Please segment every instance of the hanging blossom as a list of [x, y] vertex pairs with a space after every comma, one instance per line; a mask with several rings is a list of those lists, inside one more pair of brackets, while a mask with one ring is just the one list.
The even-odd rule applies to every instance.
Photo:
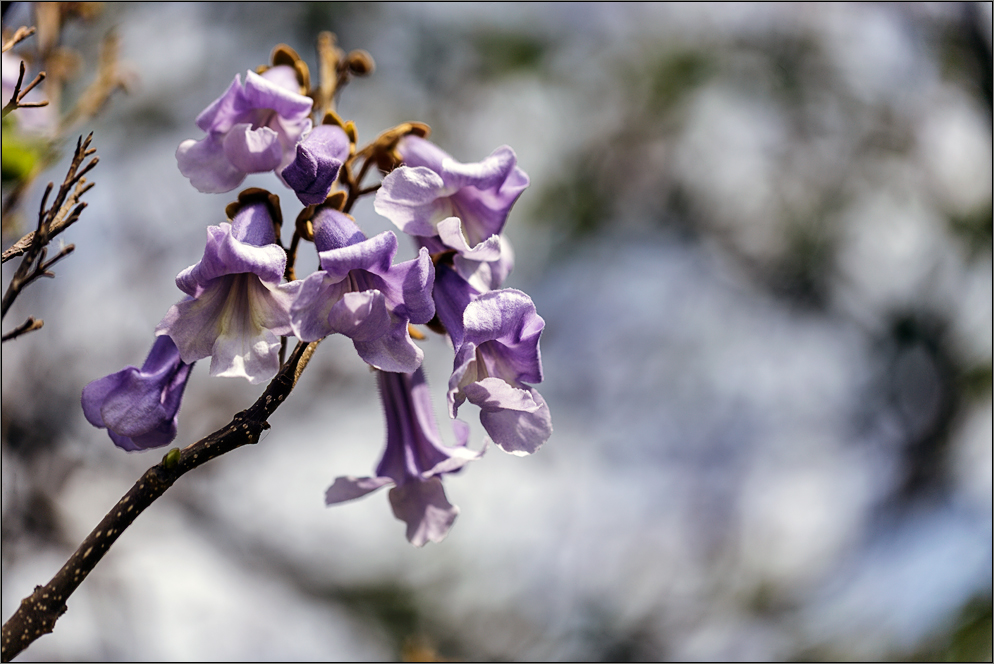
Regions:
[[170, 308], [156, 329], [156, 334], [171, 336], [185, 363], [211, 356], [211, 376], [241, 376], [256, 384], [271, 379], [279, 369], [280, 336], [291, 334], [289, 307], [301, 282], [281, 284], [286, 262], [286, 253], [276, 242], [272, 210], [266, 202], [253, 202], [248, 197], [231, 222], [209, 227], [207, 243], [202, 260], [179, 274], [176, 279], [177, 286], [190, 296]]
[[529, 296], [519, 290], [505, 289], [480, 293], [446, 261], [440, 261], [436, 268], [434, 295], [437, 317], [450, 338], [456, 353], [453, 372], [450, 376], [448, 398], [451, 417], [456, 417], [459, 406], [467, 400], [481, 408], [480, 420], [491, 439], [504, 450], [515, 455], [534, 453], [552, 434], [551, 412], [539, 392], [527, 383], [540, 383], [543, 378], [539, 342], [544, 323]]
[[158, 336], [141, 369], [130, 366], [115, 373], [91, 382], [83, 389], [81, 401], [85, 417], [95, 427], [106, 428], [111, 439], [119, 447], [130, 452], [164, 446], [175, 438], [177, 431], [177, 414], [193, 364], [183, 362], [176, 346], [168, 336]]
[[350, 152], [350, 139], [340, 127], [328, 124], [316, 126], [297, 146], [295, 159], [279, 173], [281, 178], [295, 192], [299, 200], [305, 205], [317, 205], [324, 202], [339, 174], [341, 166], [348, 159]]
[[513, 288], [484, 293], [467, 304], [463, 314], [463, 339], [456, 351], [454, 369], [449, 381], [449, 403], [451, 417], [456, 417], [459, 406], [466, 400], [481, 408], [480, 420], [491, 439], [506, 452], [520, 456], [534, 453], [552, 434], [551, 416], [547, 403], [535, 388], [528, 384], [543, 381], [539, 341], [545, 323], [526, 294]]
[[528, 295], [516, 290], [498, 290], [513, 266], [513, 256], [502, 232], [512, 206], [529, 183], [528, 177], [516, 164], [515, 153], [504, 145], [478, 164], [461, 164], [425, 139], [408, 135], [397, 145], [406, 165], [394, 170], [385, 179], [376, 197], [375, 210], [418, 239], [434, 255], [443, 254], [437, 265], [433, 295], [438, 319], [452, 340], [456, 356], [449, 384], [449, 405], [452, 418], [466, 399], [481, 408], [481, 423], [497, 445], [515, 455], [534, 453], [552, 433], [550, 409], [538, 391], [529, 385], [543, 380], [538, 342], [544, 323]]
[[274, 171], [304, 200], [320, 203], [327, 194], [349, 152], [348, 140], [340, 128], [323, 124], [312, 132], [311, 112], [314, 101], [301, 94], [296, 72], [289, 66], [281, 65], [270, 68], [260, 75], [249, 71], [243, 85], [238, 74], [227, 90], [198, 116], [195, 124], [208, 134], [203, 139], [182, 141], [176, 152], [179, 169], [200, 192], [219, 193], [230, 191], [239, 186], [248, 173]]
[[432, 409], [429, 390], [421, 368], [412, 373], [377, 372], [378, 386], [386, 415], [387, 431], [386, 448], [373, 477], [338, 477], [325, 494], [326, 505], [330, 505], [358, 498], [389, 484], [395, 485], [389, 492], [389, 501], [396, 517], [407, 524], [406, 537], [412, 543], [419, 548], [429, 541], [439, 542], [446, 536], [460, 510], [446, 499], [441, 479], [443, 474], [457, 471], [484, 453], [467, 449], [468, 425], [457, 419], [453, 423], [458, 444], [449, 448], [442, 444]]
[[319, 253], [320, 269], [303, 281], [290, 310], [294, 334], [303, 341], [312, 341], [334, 333], [340, 333], [351, 338], [360, 357], [375, 368], [391, 372], [412, 372], [420, 366], [424, 352], [412, 342], [408, 323], [428, 323], [435, 313], [431, 295], [434, 278], [434, 270], [427, 250], [422, 248], [416, 259], [392, 265], [397, 249], [397, 236], [388, 231], [368, 240], [349, 216], [333, 208], [323, 206], [312, 219], [315, 245]]
[[448, 250], [457, 252], [453, 263], [457, 271], [480, 291], [497, 289], [513, 268], [513, 254], [509, 244], [501, 234], [511, 208], [529, 183], [529, 177], [517, 165], [516, 155], [509, 146], [501, 146], [481, 162], [461, 164], [429, 141], [410, 134], [399, 141], [397, 149], [405, 164], [387, 175], [376, 195], [374, 209], [407, 233], [414, 236], [433, 253]]

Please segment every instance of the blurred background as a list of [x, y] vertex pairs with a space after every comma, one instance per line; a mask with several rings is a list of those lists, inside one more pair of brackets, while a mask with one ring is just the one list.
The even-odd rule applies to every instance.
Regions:
[[[94, 82], [103, 42], [105, 67], [128, 87], [93, 114], [77, 116], [64, 143], [46, 144], [45, 128], [4, 123], [4, 198], [39, 166], [50, 165], [24, 189], [20, 216], [4, 215], [4, 248], [31, 228], [45, 182], [62, 179], [77, 134], [92, 131], [100, 159], [82, 219], [61, 237], [77, 251], [19, 297], [3, 330], [33, 315], [46, 327], [2, 346], [2, 613], [5, 620], [36, 584], [46, 583], [108, 509], [165, 450], [126, 455], [83, 419], [78, 398], [86, 382], [143, 361], [163, 313], [181, 296], [172, 279], [202, 256], [206, 225], [219, 223], [235, 194], [201, 195], [178, 173], [173, 152], [181, 140], [202, 136], [193, 119], [239, 74], [267, 62], [272, 46], [285, 41], [312, 64], [317, 32], [331, 29], [344, 49], [366, 48], [378, 70], [344, 89], [338, 111], [357, 123], [361, 143], [403, 120], [427, 121], [437, 144], [461, 161], [479, 161], [499, 145], [511, 144], [532, 181], [506, 225], [518, 262], [506, 285], [529, 292], [547, 323], [542, 344], [546, 380], [538, 387], [552, 409], [555, 434], [534, 457], [514, 458], [495, 448], [445, 485], [461, 515], [444, 543], [411, 548], [383, 493], [327, 509], [322, 494], [336, 476], [369, 474], [386, 438], [373, 378], [346, 339], [328, 338], [259, 445], [241, 449], [186, 476], [128, 530], [72, 598], [55, 631], [22, 653], [20, 660], [765, 660], [992, 659], [992, 4], [888, 5], [527, 4], [111, 4], [94, 11], [65, 10], [61, 38], [69, 67], [60, 107], [65, 114]], [[185, 445], [220, 427], [262, 391], [240, 380], [210, 378], [202, 362], [187, 389], [176, 445]], [[422, 343], [443, 434], [452, 442], [443, 403], [452, 352], [439, 336]], [[353, 212], [368, 235], [392, 228], [366, 198]], [[280, 195], [286, 220], [302, 206], [271, 174], [247, 179]], [[5, 9], [4, 31], [36, 22], [30, 3]], [[466, 406], [475, 448], [484, 443], [474, 407]], [[37, 36], [14, 49], [30, 56]], [[317, 265], [305, 252], [298, 274]]]

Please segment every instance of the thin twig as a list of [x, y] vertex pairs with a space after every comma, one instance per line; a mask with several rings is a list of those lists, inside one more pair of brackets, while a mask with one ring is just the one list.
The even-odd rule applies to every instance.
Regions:
[[36, 32], [36, 27], [33, 26], [29, 28], [21, 25], [15, 32], [11, 38], [2, 44], [2, 52], [6, 53], [18, 43], [22, 41]]
[[24, 334], [34, 331], [43, 327], [45, 321], [29, 317], [25, 322], [10, 332], [3, 335], [0, 341], [5, 342], [16, 338]]
[[18, 95], [17, 104], [17, 108], [39, 108], [47, 106], [49, 104], [48, 100], [44, 100], [33, 102], [24, 102], [23, 99], [32, 89], [40, 83], [45, 80], [46, 75], [45, 72], [39, 72], [29, 85]]
[[354, 190], [356, 189], [351, 190], [348, 198], [342, 211], [347, 214], [350, 213], [355, 203], [360, 197], [376, 192], [382, 184], [378, 183], [364, 189]]
[[339, 64], [344, 54], [335, 44], [335, 34], [325, 31], [319, 34], [317, 40], [317, 51], [319, 66], [319, 86], [315, 93], [317, 104], [317, 118], [323, 118], [326, 112], [334, 109], [334, 98], [339, 82]]
[[5, 117], [14, 110], [18, 108], [35, 108], [47, 106], [49, 102], [47, 100], [35, 102], [23, 102], [24, 97], [40, 83], [44, 80], [46, 76], [45, 72], [40, 72], [22, 91], [22, 86], [25, 73], [25, 65], [23, 59], [20, 63], [18, 79], [13, 89], [12, 94], [10, 99], [0, 112], [0, 117]]
[[365, 159], [357, 177], [355, 178], [354, 183], [357, 188], [360, 187], [369, 170], [370, 167], [375, 160], [367, 156]]
[[53, 276], [47, 269], [74, 249], [71, 244], [63, 248], [56, 257], [46, 263], [45, 258], [46, 247], [53, 237], [74, 223], [86, 207], [86, 203], [79, 202], [79, 198], [94, 185], [85, 181], [84, 175], [94, 168], [99, 160], [98, 156], [83, 164], [84, 160], [95, 153], [95, 149], [90, 147], [92, 132], [85, 140], [79, 137], [74, 155], [66, 176], [50, 207], [45, 207], [55, 184], [50, 182], [41, 201], [36, 230], [28, 234], [3, 253], [3, 263], [19, 254], [23, 257], [4, 294], [0, 308], [0, 318], [4, 317], [20, 292], [31, 282], [42, 276]]
[[287, 251], [287, 261], [284, 275], [287, 282], [291, 282], [295, 280], [295, 260], [301, 237], [299, 230], [294, 231], [289, 248]]
[[120, 41], [116, 33], [112, 31], [106, 36], [101, 44], [96, 78], [80, 96], [75, 105], [62, 120], [63, 129], [71, 127], [96, 115], [116, 91], [121, 90], [127, 92], [135, 75], [120, 63], [118, 56], [120, 48]]
[[125, 529], [181, 476], [212, 459], [245, 445], [257, 443], [261, 432], [269, 427], [267, 420], [292, 391], [319, 342], [298, 342], [289, 359], [263, 393], [250, 408], [239, 413], [224, 427], [181, 450], [173, 449], [164, 456], [161, 462], [150, 468], [105, 516], [48, 584], [36, 587], [31, 595], [22, 600], [18, 609], [2, 627], [2, 661], [8, 662], [41, 636], [52, 631], [57, 620], [67, 609], [66, 602]]

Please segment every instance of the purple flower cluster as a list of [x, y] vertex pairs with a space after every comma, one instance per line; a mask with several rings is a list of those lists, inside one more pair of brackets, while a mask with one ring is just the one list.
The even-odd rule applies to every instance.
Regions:
[[313, 103], [309, 97], [302, 95], [295, 71], [290, 66], [280, 65], [268, 69], [262, 75], [247, 71], [244, 85], [237, 74], [226, 92], [203, 111], [196, 120], [197, 126], [207, 134], [203, 139], [182, 141], [176, 152], [179, 171], [202, 193], [222, 193], [231, 191], [241, 184], [247, 174], [274, 171], [298, 196], [305, 205], [317, 204], [324, 200], [349, 154], [349, 139], [339, 127], [323, 125], [312, 129], [311, 115]]
[[[356, 137], [336, 124], [312, 125], [313, 100], [304, 95], [296, 69], [282, 64], [235, 80], [196, 120], [205, 137], [182, 142], [176, 153], [180, 171], [202, 192], [230, 192], [250, 173], [273, 171], [305, 206], [295, 235], [314, 241], [320, 268], [301, 280], [294, 280], [279, 235], [282, 220], [278, 198], [261, 190], [246, 190], [228, 210], [229, 220], [208, 228], [203, 258], [177, 275], [176, 284], [186, 297], [171, 307], [156, 328], [156, 343], [141, 370], [130, 367], [89, 384], [83, 391], [83, 412], [94, 426], [107, 428], [114, 443], [130, 452], [166, 445], [176, 436], [176, 413], [194, 361], [211, 357], [210, 375], [243, 378], [254, 384], [270, 380], [279, 372], [281, 336], [313, 342], [336, 332], [350, 338], [360, 358], [375, 369], [387, 422], [387, 444], [374, 478], [339, 477], [326, 493], [327, 505], [357, 498], [390, 483], [393, 514], [407, 524], [407, 538], [416, 546], [444, 538], [459, 511], [445, 496], [440, 477], [483, 455], [467, 448], [468, 426], [456, 417], [466, 401], [480, 408], [480, 422], [493, 442], [511, 455], [533, 454], [552, 433], [550, 409], [533, 385], [543, 381], [539, 342], [544, 323], [529, 296], [518, 290], [501, 288], [513, 267], [513, 251], [503, 232], [510, 210], [530, 182], [510, 147], [501, 147], [479, 163], [462, 164], [425, 139], [411, 132], [387, 146], [387, 153], [360, 152], [366, 160], [391, 155], [373, 209], [415, 240], [418, 257], [395, 264], [399, 240], [390, 230], [368, 239], [332, 190], [340, 175], [354, 195], [357, 188], [344, 166], [359, 155], [352, 144]], [[455, 356], [446, 394], [457, 445], [442, 445], [422, 368], [423, 352], [412, 338], [412, 324], [445, 331]]]
[[422, 249], [417, 259], [392, 265], [397, 250], [397, 238], [392, 232], [385, 232], [368, 240], [352, 219], [335, 209], [321, 209], [313, 219], [315, 241], [321, 268], [303, 281], [291, 309], [291, 316], [294, 334], [303, 341], [313, 341], [337, 332], [351, 338], [360, 357], [375, 368], [391, 372], [413, 372], [420, 366], [424, 353], [411, 341], [408, 323], [427, 323], [434, 317], [435, 309], [431, 295], [434, 273], [427, 250]]
[[504, 145], [476, 164], [460, 164], [429, 141], [409, 135], [397, 147], [406, 164], [390, 173], [377, 193], [374, 208], [430, 251], [447, 255], [450, 260], [436, 266], [434, 296], [438, 318], [452, 341], [456, 355], [447, 397], [452, 418], [466, 399], [481, 408], [481, 423], [496, 444], [511, 454], [530, 454], [539, 448], [552, 434], [551, 416], [546, 402], [530, 384], [543, 381], [538, 339], [545, 324], [528, 295], [513, 289], [498, 290], [513, 267], [513, 253], [502, 232], [511, 208], [530, 181], [517, 165], [514, 151]]

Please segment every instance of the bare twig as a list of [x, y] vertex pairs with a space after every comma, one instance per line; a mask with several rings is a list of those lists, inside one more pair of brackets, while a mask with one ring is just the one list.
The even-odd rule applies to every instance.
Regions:
[[118, 89], [127, 92], [129, 84], [134, 77], [133, 73], [121, 65], [118, 55], [120, 48], [119, 39], [115, 32], [111, 32], [104, 39], [101, 45], [98, 66], [97, 76], [80, 97], [73, 108], [62, 121], [62, 127], [67, 128], [96, 115]]
[[36, 230], [22, 238], [3, 254], [3, 262], [23, 253], [22, 259], [4, 294], [0, 308], [0, 318], [5, 316], [16, 297], [29, 283], [42, 276], [53, 276], [48, 270], [54, 263], [70, 253], [73, 249], [72, 244], [65, 247], [52, 259], [46, 262], [46, 247], [53, 237], [74, 223], [87, 204], [79, 202], [79, 198], [94, 185], [85, 181], [84, 175], [94, 168], [100, 159], [96, 156], [84, 164], [85, 159], [96, 152], [90, 146], [92, 132], [85, 140], [80, 137], [71, 163], [64, 181], [60, 187], [51, 206], [45, 207], [55, 183], [49, 183], [41, 203]]
[[52, 632], [56, 621], [67, 610], [66, 601], [128, 526], [181, 476], [212, 459], [242, 446], [258, 442], [261, 432], [269, 427], [267, 420], [291, 392], [319, 342], [298, 342], [290, 358], [252, 406], [236, 415], [226, 426], [182, 450], [173, 449], [164, 456], [161, 462], [150, 468], [105, 516], [48, 584], [36, 587], [33, 593], [22, 601], [18, 609], [2, 627], [2, 661], [9, 661], [42, 635]]
[[[43, 107], [48, 105], [48, 101], [46, 100], [35, 102], [23, 102], [24, 97], [40, 83], [44, 80], [46, 76], [45, 72], [39, 72], [33, 80], [17, 96], [17, 103], [19, 107]], [[23, 60], [21, 64], [23, 68]]]
[[290, 282], [295, 280], [295, 263], [296, 255], [301, 237], [299, 230], [295, 229], [289, 248], [287, 250], [287, 261], [285, 271], [285, 279]]
[[368, 170], [368, 166], [372, 160], [367, 158], [360, 170], [359, 177], [353, 181], [349, 180], [347, 184], [349, 188], [349, 194], [342, 211], [349, 214], [354, 205], [361, 197], [377, 191], [381, 185], [380, 183], [364, 188], [359, 188], [360, 183]]
[[319, 86], [315, 93], [317, 113], [317, 118], [323, 118], [326, 112], [334, 109], [334, 97], [339, 85], [339, 75], [340, 65], [345, 53], [335, 45], [335, 34], [325, 31], [319, 34], [317, 40], [317, 52], [319, 64]]
[[21, 25], [15, 32], [11, 38], [3, 43], [2, 48], [2, 52], [6, 53], [17, 44], [32, 35], [36, 32], [36, 28], [33, 26], [29, 28]]
[[16, 338], [22, 335], [41, 328], [44, 324], [44, 320], [29, 317], [25, 322], [10, 332], [3, 335], [0, 341], [5, 342]]
[[354, 185], [356, 188], [360, 187], [370, 168], [370, 167], [375, 161], [367, 156], [364, 161], [361, 167], [358, 175], [354, 181]]
[[49, 102], [47, 100], [35, 102], [23, 102], [24, 97], [40, 83], [44, 80], [46, 76], [45, 72], [40, 72], [22, 91], [22, 86], [25, 73], [25, 65], [23, 59], [20, 63], [19, 76], [17, 82], [14, 87], [10, 99], [0, 112], [0, 117], [5, 117], [14, 110], [18, 108], [35, 108], [47, 106]]

